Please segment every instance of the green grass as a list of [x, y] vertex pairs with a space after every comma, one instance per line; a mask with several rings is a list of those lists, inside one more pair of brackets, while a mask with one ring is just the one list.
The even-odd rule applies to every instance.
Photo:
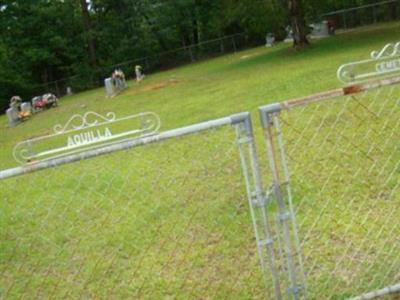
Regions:
[[149, 76], [140, 86], [131, 81], [127, 90], [114, 99], [107, 99], [103, 88], [90, 91], [62, 98], [60, 107], [35, 116], [32, 120], [12, 129], [7, 129], [5, 116], [0, 117], [1, 131], [0, 170], [14, 165], [10, 151], [16, 142], [34, 136], [49, 133], [55, 124], [63, 124], [74, 114], [93, 110], [100, 113], [113, 111], [119, 116], [145, 111], [153, 111], [160, 115], [162, 122], [162, 129], [168, 129], [223, 116], [242, 111], [256, 112], [258, 106], [341, 86], [336, 77], [336, 70], [342, 63], [368, 58], [371, 51], [381, 48], [385, 44], [399, 39], [399, 23], [391, 23], [338, 36], [332, 38], [313, 42], [312, 46], [304, 52], [294, 52], [288, 44], [281, 44], [274, 48], [261, 47], [222, 57]]
[[[162, 298], [239, 299], [260, 298], [264, 295], [245, 192], [234, 135], [230, 127], [212, 131], [93, 159], [0, 182], [0, 273], [0, 298], [129, 298], [158, 299]], [[367, 94], [364, 101], [370, 109], [384, 107], [384, 115], [392, 116], [388, 124], [384, 119], [368, 122], [369, 113], [357, 105], [353, 108], [345, 106], [346, 113], [340, 123], [335, 122], [343, 107], [332, 105], [314, 107], [283, 116], [295, 202], [299, 208], [300, 236], [305, 239], [304, 248], [311, 296], [337, 299], [399, 280], [396, 270], [382, 269], [379, 257], [397, 268], [398, 256], [391, 243], [384, 245], [377, 242], [399, 234], [394, 211], [399, 199], [392, 195], [397, 189], [399, 178], [395, 163], [400, 159], [396, 144], [384, 144], [388, 137], [397, 138], [398, 114], [391, 114], [396, 105], [380, 104], [379, 98]], [[127, 89], [115, 98], [107, 99], [102, 88], [62, 98], [58, 107], [36, 115], [30, 120], [14, 128], [6, 128], [6, 116], [0, 116], [0, 170], [15, 166], [11, 153], [16, 142], [34, 136], [49, 134], [55, 124], [63, 124], [74, 114], [92, 110], [102, 114], [112, 111], [121, 116], [150, 110], [160, 115], [164, 130], [244, 111], [252, 112], [254, 124], [258, 124], [256, 111], [258, 106], [337, 87], [336, 70], [343, 63], [367, 58], [370, 52], [400, 38], [400, 23], [388, 23], [313, 42], [310, 48], [302, 52], [295, 52], [285, 43], [272, 48], [256, 48], [148, 76], [140, 85], [130, 81]], [[259, 153], [264, 149], [259, 126], [255, 126]], [[384, 146], [367, 154], [353, 149], [367, 149], [378, 142]], [[331, 272], [338, 260], [344, 258], [351, 263], [341, 265], [341, 271]], [[305, 135], [301, 135], [286, 124], [295, 124], [300, 129], [304, 128]], [[388, 166], [381, 163], [370, 169], [372, 156], [374, 161], [389, 161]], [[371, 238], [376, 247], [365, 244], [367, 232]], [[261, 161], [263, 173], [267, 174], [265, 159], [262, 155]], [[364, 201], [374, 199], [372, 206], [364, 206]], [[369, 175], [358, 181], [357, 173]], [[345, 251], [350, 244], [357, 252]], [[370, 128], [377, 131], [364, 137]], [[329, 133], [333, 123], [335, 127], [334, 135]], [[386, 215], [390, 223], [380, 220]], [[315, 224], [323, 211], [323, 218]], [[356, 147], [348, 141], [353, 139]]]

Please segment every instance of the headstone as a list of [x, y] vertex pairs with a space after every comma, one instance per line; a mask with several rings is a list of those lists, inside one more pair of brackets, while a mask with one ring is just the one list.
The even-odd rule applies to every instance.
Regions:
[[142, 68], [140, 65], [136, 65], [135, 68], [136, 81], [139, 82], [143, 80], [145, 76], [143, 73]]
[[68, 86], [66, 89], [67, 96], [68, 95], [72, 95], [72, 88]]
[[23, 102], [21, 105], [21, 112], [31, 114], [32, 108], [31, 103], [29, 102]]
[[107, 97], [113, 97], [114, 95], [114, 86], [112, 80], [112, 78], [107, 78], [104, 80], [106, 92]]
[[322, 21], [324, 22], [313, 24], [311, 24], [312, 29], [313, 28], [312, 32], [312, 36], [316, 38], [320, 38], [329, 37], [330, 35], [328, 21]]
[[268, 33], [266, 36], [266, 47], [272, 47], [275, 43], [275, 37], [273, 33]]
[[17, 125], [19, 123], [18, 110], [18, 109], [14, 107], [9, 107], [11, 108], [7, 109], [6, 113], [8, 121], [9, 127], [13, 127]]
[[293, 31], [290, 25], [288, 25], [285, 29], [287, 33], [287, 37], [285, 38], [284, 42], [293, 42], [294, 38], [293, 37]]
[[120, 91], [124, 89], [126, 85], [125, 79], [123, 78], [117, 78], [115, 81], [115, 85], [117, 90]]

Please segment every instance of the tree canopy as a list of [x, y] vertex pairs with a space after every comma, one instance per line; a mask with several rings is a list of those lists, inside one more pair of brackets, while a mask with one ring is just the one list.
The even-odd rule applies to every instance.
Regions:
[[144, 0], [23, 0], [0, 0], [0, 25], [2, 29], [0, 36], [0, 107], [4, 110], [10, 96], [18, 93], [27, 100], [43, 89], [42, 85], [52, 81], [76, 75], [85, 75], [97, 79], [102, 76], [107, 68], [120, 62], [140, 57], [149, 56], [181, 47], [199, 43], [203, 41], [241, 32], [246, 32], [249, 42], [264, 41], [266, 32], [274, 32], [276, 36], [283, 38], [285, 34], [284, 28], [290, 23], [304, 22], [304, 18], [314, 21], [319, 14], [332, 10], [372, 2], [368, 0], [330, 0], [324, 1], [308, 0]]

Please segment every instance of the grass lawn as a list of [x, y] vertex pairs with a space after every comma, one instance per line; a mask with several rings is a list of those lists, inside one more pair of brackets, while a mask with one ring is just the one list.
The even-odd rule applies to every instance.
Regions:
[[[0, 298], [104, 298], [251, 299], [265, 296], [261, 278], [234, 133], [230, 127], [216, 130], [72, 164], [0, 182]], [[321, 290], [326, 298], [341, 299], [350, 295], [398, 281], [399, 252], [389, 244], [370, 247], [365, 236], [374, 237], [368, 242], [389, 241], [400, 232], [393, 213], [399, 199], [395, 194], [399, 179], [397, 162], [400, 158], [396, 141], [398, 125], [397, 92], [387, 90], [394, 100], [392, 104], [379, 104], [379, 97], [372, 93], [365, 95], [368, 108], [385, 107], [380, 116], [391, 115], [390, 122], [379, 119], [369, 128], [368, 113], [352, 108], [351, 104], [316, 106], [283, 119], [308, 133], [302, 136], [288, 126], [283, 129], [287, 140], [301, 235], [306, 253], [306, 271], [311, 280], [310, 289], [312, 298], [318, 299]], [[164, 130], [245, 111], [252, 112], [254, 125], [258, 125], [257, 106], [342, 86], [336, 78], [336, 69], [343, 63], [368, 58], [370, 51], [381, 49], [386, 43], [400, 40], [400, 23], [387, 23], [313, 42], [310, 48], [302, 52], [294, 52], [287, 43], [271, 48], [259, 47], [148, 76], [142, 83], [128, 82], [128, 88], [115, 98], [107, 99], [102, 88], [62, 98], [58, 107], [36, 115], [30, 120], [14, 128], [7, 128], [5, 115], [0, 117], [0, 170], [13, 167], [12, 149], [16, 142], [34, 136], [50, 134], [54, 124], [63, 124], [74, 114], [92, 110], [102, 114], [112, 111], [121, 116], [152, 110], [160, 116]], [[357, 146], [368, 151], [372, 145], [382, 145], [379, 152], [374, 148], [369, 153], [353, 151], [351, 139], [358, 141]], [[263, 150], [260, 126], [255, 127], [259, 152]], [[357, 199], [364, 199], [377, 198], [372, 206], [363, 207]], [[381, 269], [378, 253], [392, 269]], [[368, 179], [357, 182], [360, 174], [368, 174]], [[342, 212], [356, 212], [359, 221], [353, 220], [354, 215]], [[319, 223], [323, 211], [330, 213]], [[346, 122], [337, 122], [337, 116], [343, 116]], [[374, 223], [373, 233], [365, 225]], [[356, 116], [343, 112], [360, 111]], [[341, 268], [338, 272], [335, 268], [339, 259]], [[267, 162], [262, 157], [263, 173]], [[386, 144], [389, 136], [394, 143]], [[338, 166], [337, 173], [329, 173]], [[333, 124], [335, 135], [330, 135]]]

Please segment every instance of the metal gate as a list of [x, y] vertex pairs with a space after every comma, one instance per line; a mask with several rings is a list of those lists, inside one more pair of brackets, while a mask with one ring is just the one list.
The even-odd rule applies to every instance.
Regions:
[[[17, 145], [15, 155], [19, 160], [28, 159], [32, 161], [19, 167], [0, 172], [1, 217], [0, 276], [0, 298], [97, 298], [146, 299], [176, 298], [189, 299], [236, 298], [265, 298], [265, 290], [262, 283], [243, 179], [241, 174], [237, 143], [246, 162], [248, 153], [255, 158], [253, 136], [249, 113], [244, 113], [160, 133], [155, 133], [95, 147], [93, 143], [110, 139], [121, 126], [111, 114], [105, 128], [93, 130], [102, 122], [86, 120], [90, 116], [102, 117], [91, 112], [85, 116], [74, 117], [82, 122], [81, 126], [76, 126], [76, 120], [67, 122], [68, 126], [58, 126], [55, 134], [47, 138], [34, 139]], [[250, 169], [243, 168], [248, 181], [252, 173]], [[78, 151], [77, 147], [90, 145], [90, 149]], [[41, 161], [32, 162], [33, 157], [47, 157]], [[122, 118], [130, 127], [132, 118]], [[59, 143], [62, 148], [48, 149]], [[68, 124], [75, 124], [71, 132]], [[57, 155], [50, 158], [46, 155]]]
[[[339, 78], [349, 83], [346, 87], [310, 96], [260, 107], [260, 115], [264, 133], [270, 172], [267, 199], [274, 198], [268, 204], [266, 210], [272, 232], [269, 242], [275, 268], [271, 269], [276, 288], [275, 299], [298, 299], [370, 299], [400, 291], [400, 199], [399, 195], [400, 177], [400, 77], [387, 77], [399, 68], [400, 44], [386, 46], [381, 52], [374, 52], [370, 60], [345, 65], [338, 70]], [[380, 78], [364, 83], [350, 83], [362, 79], [370, 79], [375, 76]]]

